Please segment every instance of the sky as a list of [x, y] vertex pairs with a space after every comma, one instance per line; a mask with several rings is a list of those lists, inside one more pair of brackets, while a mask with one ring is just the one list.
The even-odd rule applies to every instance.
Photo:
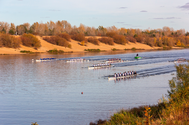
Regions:
[[31, 25], [36, 22], [42, 23], [46, 23], [50, 21], [54, 21], [55, 22], [65, 20], [73, 26], [79, 27], [80, 23], [86, 26], [98, 28], [99, 26], [108, 27], [114, 26], [118, 28], [124, 28], [131, 29], [129, 28], [146, 30], [147, 29], [151, 30], [154, 29], [162, 29], [165, 25], [175, 30], [184, 29], [189, 32], [189, 0], [0, 0], [0, 22], [4, 22], [13, 23], [16, 25], [20, 25], [24, 23], [30, 23]]

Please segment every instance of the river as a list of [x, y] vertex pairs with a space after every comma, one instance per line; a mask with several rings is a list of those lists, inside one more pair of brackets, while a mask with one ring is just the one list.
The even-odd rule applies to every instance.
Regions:
[[[150, 105], [157, 104], [159, 99], [166, 94], [169, 89], [168, 80], [170, 80], [176, 76], [176, 70], [173, 61], [179, 58], [184, 58], [189, 60], [189, 55], [188, 57], [189, 49], [184, 50], [157, 51], [147, 52], [141, 52], [137, 53], [143, 58], [139, 60], [134, 60], [135, 52], [131, 53], [107, 54], [102, 55], [102, 53], [75, 54], [49, 55], [42, 54], [32, 55], [0, 55], [0, 125], [29, 125], [33, 122], [36, 122], [40, 125], [87, 125], [91, 122], [94, 122], [99, 119], [107, 119], [114, 113], [122, 109], [127, 109], [143, 105]], [[114, 64], [114, 67], [95, 70], [88, 70], [88, 66], [102, 62], [110, 58], [120, 58], [126, 62]], [[114, 81], [108, 81], [107, 76], [126, 71], [130, 71], [131, 70], [137, 71], [139, 75], [137, 77], [124, 80]], [[48, 57], [53, 57], [59, 60], [48, 62], [32, 62], [32, 59], [45, 58]], [[74, 59], [72, 58], [84, 58], [90, 60], [89, 62], [78, 62], [68, 63], [64, 60]]]

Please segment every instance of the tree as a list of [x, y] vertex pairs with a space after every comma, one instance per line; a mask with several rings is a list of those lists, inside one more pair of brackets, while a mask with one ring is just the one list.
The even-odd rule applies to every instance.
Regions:
[[86, 28], [87, 27], [82, 24], [80, 24], [80, 26], [78, 28], [78, 32], [84, 34], [86, 30], [85, 31]]
[[98, 32], [98, 34], [96, 35], [105, 36], [107, 32], [107, 29], [102, 26], [99, 26], [97, 30]]
[[22, 34], [26, 33], [27, 30], [25, 26], [24, 25], [20, 25], [16, 27], [16, 30], [18, 35], [22, 35]]
[[169, 81], [170, 91], [168, 91], [169, 97], [171, 101], [181, 101], [183, 99], [189, 99], [189, 63], [187, 64], [180, 65], [176, 66], [178, 65], [174, 66], [176, 67], [177, 74], [176, 77], [175, 77], [171, 80]]
[[9, 29], [9, 34], [13, 35], [14, 33], [15, 35], [16, 29], [16, 28], [14, 24], [12, 23], [11, 22], [10, 31]]

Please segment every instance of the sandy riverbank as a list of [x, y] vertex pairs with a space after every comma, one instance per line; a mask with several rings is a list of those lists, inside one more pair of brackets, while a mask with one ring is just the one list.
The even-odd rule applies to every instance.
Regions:
[[[31, 47], [28, 47], [21, 45], [22, 46], [18, 49], [8, 48], [4, 47], [0, 48], [0, 54], [24, 54], [19, 52], [22, 50], [24, 50], [33, 52], [37, 52], [44, 53], [48, 51], [49, 50], [57, 49], [58, 50], [63, 50], [65, 52], [71, 52], [75, 53], [80, 52], [86, 52], [83, 50], [88, 49], [98, 49], [106, 51], [112, 51], [113, 47], [114, 48], [118, 50], [131, 49], [134, 47], [137, 49], [150, 50], [154, 50], [158, 48], [156, 47], [151, 47], [145, 44], [137, 43], [133, 43], [129, 42], [128, 44], [124, 45], [116, 44], [112, 46], [113, 45], [109, 45], [102, 43], [99, 44], [101, 45], [95, 45], [91, 43], [89, 43], [88, 41], [87, 46], [82, 46], [78, 44], [80, 42], [73, 40], [72, 39], [70, 43], [72, 47], [73, 48], [67, 48], [60, 46], [54, 45], [50, 43], [46, 42], [48, 41], [43, 40], [43, 38], [39, 36], [37, 36], [41, 43], [41, 47], [37, 50]], [[20, 36], [15, 36], [18, 37]]]

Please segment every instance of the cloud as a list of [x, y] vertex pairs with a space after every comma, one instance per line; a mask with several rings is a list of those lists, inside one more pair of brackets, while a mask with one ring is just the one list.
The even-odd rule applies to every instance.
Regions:
[[163, 18], [152, 18], [155, 19], [165, 19]]
[[155, 19], [180, 19], [182, 18], [172, 17], [168, 17], [164, 18], [152, 18]]
[[121, 7], [118, 9], [126, 9], [128, 7]]
[[180, 8], [189, 10], [189, 3], [186, 3], [185, 5], [178, 7]]
[[116, 22], [114, 23], [121, 24], [123, 26], [133, 26], [130, 24], [125, 23], [127, 22]]
[[124, 22], [123, 22], [117, 22], [115, 23], [124, 24]]
[[145, 10], [141, 10], [143, 11], [139, 11], [142, 12], [148, 12]]

